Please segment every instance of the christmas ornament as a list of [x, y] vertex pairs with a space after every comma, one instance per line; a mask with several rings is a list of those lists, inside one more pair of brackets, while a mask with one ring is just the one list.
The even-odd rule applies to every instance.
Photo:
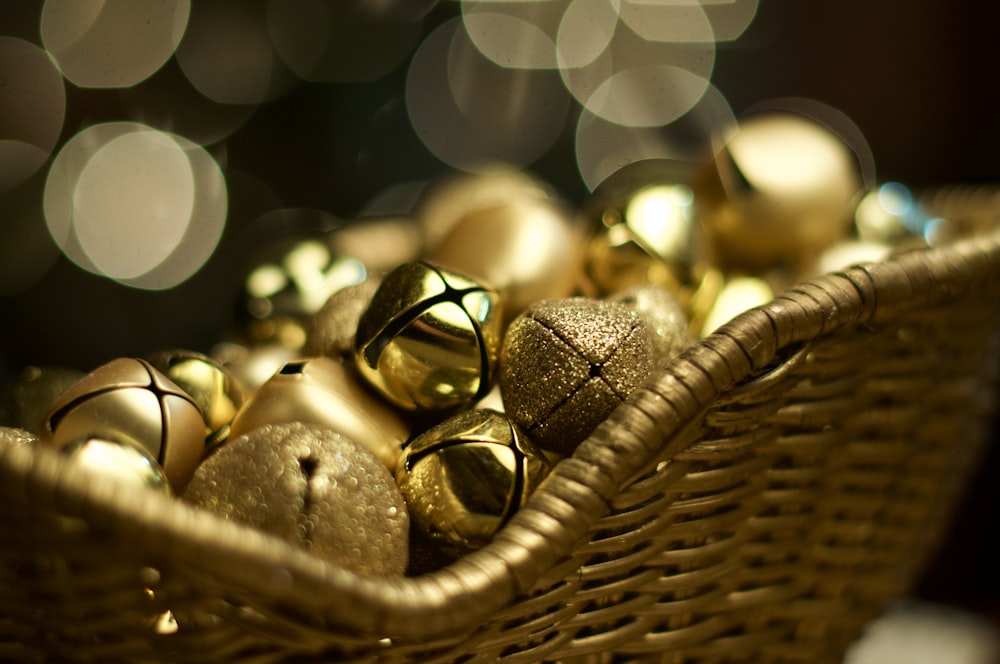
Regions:
[[72, 368], [51, 366], [28, 366], [21, 370], [18, 375], [9, 381], [0, 393], [0, 424], [23, 429], [36, 434], [40, 429], [42, 422], [50, 407], [59, 395], [83, 377], [86, 373]]
[[707, 336], [738, 315], [750, 309], [770, 302], [774, 296], [772, 288], [763, 279], [745, 276], [739, 276], [727, 279], [715, 302], [702, 325], [700, 332], [701, 337]]
[[406, 506], [390, 471], [366, 448], [337, 433], [315, 424], [295, 423], [262, 426], [232, 440], [201, 464], [183, 496], [186, 501], [221, 516], [268, 532], [337, 565], [361, 574], [383, 576], [402, 574], [407, 567], [409, 519]]
[[173, 490], [179, 492], [187, 483], [203, 455], [206, 428], [201, 412], [191, 396], [143, 359], [119, 358], [101, 366], [73, 385], [57, 399], [44, 419], [39, 438], [43, 443], [62, 448], [84, 437], [94, 437], [145, 449], [161, 466]]
[[647, 160], [633, 163], [619, 170], [596, 188], [586, 205], [587, 215], [597, 227], [587, 250], [587, 275], [600, 294], [608, 294], [631, 287], [649, 284], [663, 286], [676, 293], [691, 283], [697, 258], [696, 215], [693, 191], [685, 182], [689, 176], [687, 170], [665, 160]]
[[266, 382], [254, 392], [236, 415], [231, 426], [231, 436], [244, 435], [263, 425], [302, 422], [323, 426], [336, 432], [369, 449], [390, 469], [394, 468], [402, 446], [410, 434], [408, 425], [392, 408], [367, 388], [349, 368], [329, 358], [320, 357], [287, 362]]
[[360, 283], [343, 288], [332, 295], [318, 312], [311, 317], [307, 330], [306, 342], [303, 351], [308, 356], [324, 356], [340, 360], [353, 354], [357, 326], [362, 313], [369, 305], [374, 294], [381, 282], [381, 277], [369, 276]]
[[468, 552], [485, 545], [524, 503], [552, 467], [541, 452], [533, 445], [504, 414], [480, 408], [455, 415], [414, 438], [406, 447], [397, 465], [396, 478], [408, 508], [413, 525], [431, 540], [456, 553]]
[[139, 487], [151, 489], [167, 495], [172, 495], [171, 485], [163, 469], [148, 450], [131, 442], [122, 442], [98, 436], [86, 435], [69, 442], [60, 448], [60, 452], [70, 458], [74, 467], [97, 476]]
[[442, 411], [480, 400], [490, 389], [502, 334], [501, 299], [497, 292], [473, 280], [425, 262], [404, 264], [386, 276], [359, 321], [356, 335], [355, 362], [361, 374], [391, 402], [407, 410]]
[[246, 393], [250, 394], [273, 376], [276, 371], [287, 362], [301, 358], [303, 352], [279, 343], [264, 343], [250, 346], [233, 342], [222, 342], [211, 348], [211, 357], [232, 374], [237, 381], [243, 386]]
[[627, 288], [610, 296], [606, 300], [623, 304], [636, 312], [649, 329], [655, 359], [654, 366], [663, 367], [695, 341], [689, 332], [687, 315], [674, 295], [666, 288], [650, 285]]
[[151, 365], [175, 383], [189, 395], [202, 413], [206, 429], [205, 444], [208, 453], [227, 439], [233, 417], [246, 399], [246, 391], [230, 372], [218, 362], [207, 356], [191, 351], [174, 350], [158, 352], [146, 358]]
[[780, 265], [788, 266], [796, 273], [813, 262], [819, 253], [849, 234], [854, 209], [862, 193], [862, 183], [856, 158], [841, 138], [817, 123], [798, 114], [770, 112], [750, 116], [715, 138], [714, 156], [692, 180], [700, 222], [705, 234], [708, 259], [728, 272], [760, 273]]
[[427, 259], [434, 264], [481, 281], [503, 293], [504, 321], [508, 322], [534, 301], [567, 297], [573, 293], [581, 280], [583, 231], [575, 225], [568, 211], [549, 199], [522, 196], [499, 205], [471, 211], [457, 219], [440, 240], [428, 250]]
[[648, 328], [636, 312], [623, 304], [579, 297], [535, 303], [510, 325], [502, 347], [499, 382], [507, 414], [543, 449], [567, 455], [636, 388], [646, 379], [652, 368], [653, 347]]

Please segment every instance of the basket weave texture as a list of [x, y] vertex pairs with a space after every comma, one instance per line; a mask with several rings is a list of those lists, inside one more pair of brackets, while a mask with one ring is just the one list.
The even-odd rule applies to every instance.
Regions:
[[[568, 459], [560, 463], [540, 490], [488, 546], [438, 571], [415, 577], [371, 579], [338, 569], [284, 543], [158, 495], [131, 492], [69, 473], [58, 454], [13, 447], [0, 451], [0, 661], [257, 662], [376, 661], [394, 662], [841, 661], [846, 648], [888, 603], [908, 591], [940, 541], [989, 437], [997, 400], [1000, 252], [996, 205], [983, 215], [981, 205], [967, 237], [946, 247], [912, 251], [802, 283], [733, 321], [688, 351], [636, 392]], [[175, 633], [157, 633], [155, 617], [169, 610], [181, 626]], [[941, 194], [937, 198], [960, 212], [970, 207]]]

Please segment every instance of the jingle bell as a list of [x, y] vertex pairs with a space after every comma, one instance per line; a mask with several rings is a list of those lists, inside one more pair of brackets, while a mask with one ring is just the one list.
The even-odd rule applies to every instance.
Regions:
[[490, 391], [502, 333], [501, 298], [497, 292], [473, 280], [425, 262], [406, 263], [384, 277], [369, 306], [359, 319], [354, 356], [359, 372], [391, 402], [407, 410], [443, 411], [479, 400]]
[[0, 393], [0, 425], [4, 425], [24, 429], [32, 433], [37, 433], [48, 410], [59, 395], [83, 377], [85, 373], [72, 368], [28, 366], [11, 379]]
[[647, 326], [635, 311], [620, 303], [578, 297], [534, 303], [508, 327], [501, 353], [499, 383], [507, 414], [543, 450], [568, 455], [637, 387], [646, 379], [652, 368], [653, 345]]
[[0, 445], [10, 445], [26, 447], [32, 447], [36, 445], [38, 441], [37, 436], [29, 431], [18, 427], [0, 426]]
[[841, 138], [818, 123], [797, 114], [772, 112], [750, 116], [715, 138], [713, 157], [693, 179], [692, 184], [709, 261], [728, 272], [762, 273], [777, 266], [787, 266], [794, 272], [812, 264], [821, 251], [850, 234], [854, 208], [862, 193], [860, 169], [851, 150]]
[[179, 492], [187, 483], [203, 455], [206, 427], [201, 411], [189, 395], [145, 360], [129, 358], [119, 358], [101, 366], [77, 382], [57, 399], [44, 419], [39, 436], [41, 442], [62, 448], [84, 437], [95, 437], [145, 449], [162, 468], [173, 490]]
[[406, 506], [390, 471], [370, 451], [347, 438], [321, 426], [299, 422], [260, 427], [225, 444], [199, 467], [183, 495], [185, 501], [223, 517], [275, 535], [324, 559], [361, 574], [383, 576], [402, 574], [407, 567], [409, 518]]
[[167, 477], [157, 461], [146, 448], [138, 446], [130, 442], [121, 442], [97, 436], [82, 436], [61, 447], [59, 451], [71, 459], [72, 464], [85, 472], [92, 473], [103, 478], [112, 478], [116, 481], [139, 487], [150, 489], [169, 495], [173, 493]]
[[587, 275], [599, 294], [608, 294], [631, 287], [650, 284], [667, 288], [675, 293], [690, 283], [694, 264], [698, 258], [696, 247], [697, 231], [694, 194], [685, 182], [688, 175], [672, 162], [648, 160], [633, 163], [614, 173], [597, 187], [587, 203], [587, 216], [591, 218], [596, 228], [587, 250], [586, 269]]
[[491, 286], [503, 294], [504, 321], [509, 322], [534, 301], [567, 297], [573, 293], [580, 282], [583, 256], [581, 230], [577, 228], [568, 212], [554, 202], [544, 198], [522, 196], [499, 205], [469, 212], [457, 220], [437, 243], [428, 249], [427, 259], [435, 265], [463, 274]]
[[202, 414], [206, 428], [205, 448], [208, 453], [228, 438], [232, 420], [246, 398], [246, 391], [230, 371], [212, 358], [192, 351], [173, 350], [156, 353], [147, 358], [151, 365], [185, 391], [192, 399]]
[[765, 280], [756, 277], [738, 276], [726, 280], [713, 305], [703, 323], [700, 333], [702, 338], [707, 336], [738, 315], [750, 309], [770, 302], [774, 295], [772, 288]]
[[381, 281], [381, 277], [369, 276], [360, 283], [343, 288], [332, 295], [318, 312], [312, 316], [307, 327], [306, 343], [303, 350], [306, 355], [311, 357], [324, 356], [340, 360], [351, 356], [353, 352], [358, 321], [370, 302]]
[[460, 554], [476, 549], [487, 543], [523, 504], [552, 468], [544, 455], [518, 429], [504, 414], [492, 410], [478, 409], [457, 414], [426, 431], [408, 444], [397, 465], [396, 478], [405, 501], [414, 527], [446, 550]]
[[399, 414], [364, 385], [349, 368], [329, 358], [319, 357], [287, 362], [267, 381], [254, 392], [236, 415], [231, 426], [231, 437], [244, 435], [261, 426], [302, 422], [327, 427], [372, 451], [389, 469], [394, 469], [403, 444], [410, 435], [409, 427]]

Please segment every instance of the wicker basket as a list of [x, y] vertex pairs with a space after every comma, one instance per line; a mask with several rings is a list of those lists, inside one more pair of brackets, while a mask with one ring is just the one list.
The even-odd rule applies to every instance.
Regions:
[[[160, 496], [114, 490], [68, 472], [57, 454], [14, 447], [0, 450], [0, 659], [211, 662], [413, 661], [599, 662], [645, 660], [676, 662], [766, 661], [837, 662], [865, 624], [910, 587], [933, 551], [983, 449], [996, 400], [997, 334], [1000, 323], [1000, 237], [995, 196], [961, 196], [952, 191], [930, 198], [972, 227], [967, 237], [941, 249], [909, 251], [881, 264], [861, 266], [804, 283], [736, 319], [680, 357], [616, 411], [571, 457], [562, 462], [531, 501], [489, 546], [433, 573], [380, 581], [356, 576], [278, 541]], [[181, 626], [173, 634], [155, 630], [156, 617], [170, 610]]]

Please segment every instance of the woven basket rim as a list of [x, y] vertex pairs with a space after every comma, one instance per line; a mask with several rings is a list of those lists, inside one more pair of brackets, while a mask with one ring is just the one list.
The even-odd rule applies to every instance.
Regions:
[[14, 446], [0, 447], [0, 468], [5, 479], [1, 492], [26, 497], [43, 508], [78, 517], [116, 534], [142, 540], [142, 550], [195, 565], [213, 561], [213, 573], [221, 581], [316, 615], [333, 630], [409, 641], [454, 637], [471, 632], [554, 570], [565, 571], [567, 557], [609, 506], [619, 488], [652, 460], [672, 457], [690, 442], [673, 435], [714, 400], [741, 381], [765, 371], [780, 353], [800, 342], [888, 320], [901, 311], [942, 303], [1000, 277], [1000, 230], [945, 246], [907, 251], [880, 263], [864, 264], [805, 281], [776, 296], [771, 302], [743, 313], [680, 355], [635, 392], [581, 444], [573, 456], [560, 462], [539, 489], [490, 544], [437, 571], [414, 577], [370, 578], [329, 564], [279, 539], [197, 509], [174, 498], [149, 495], [140, 500], [128, 499], [134, 494], [111, 483], [68, 471], [61, 456]]

